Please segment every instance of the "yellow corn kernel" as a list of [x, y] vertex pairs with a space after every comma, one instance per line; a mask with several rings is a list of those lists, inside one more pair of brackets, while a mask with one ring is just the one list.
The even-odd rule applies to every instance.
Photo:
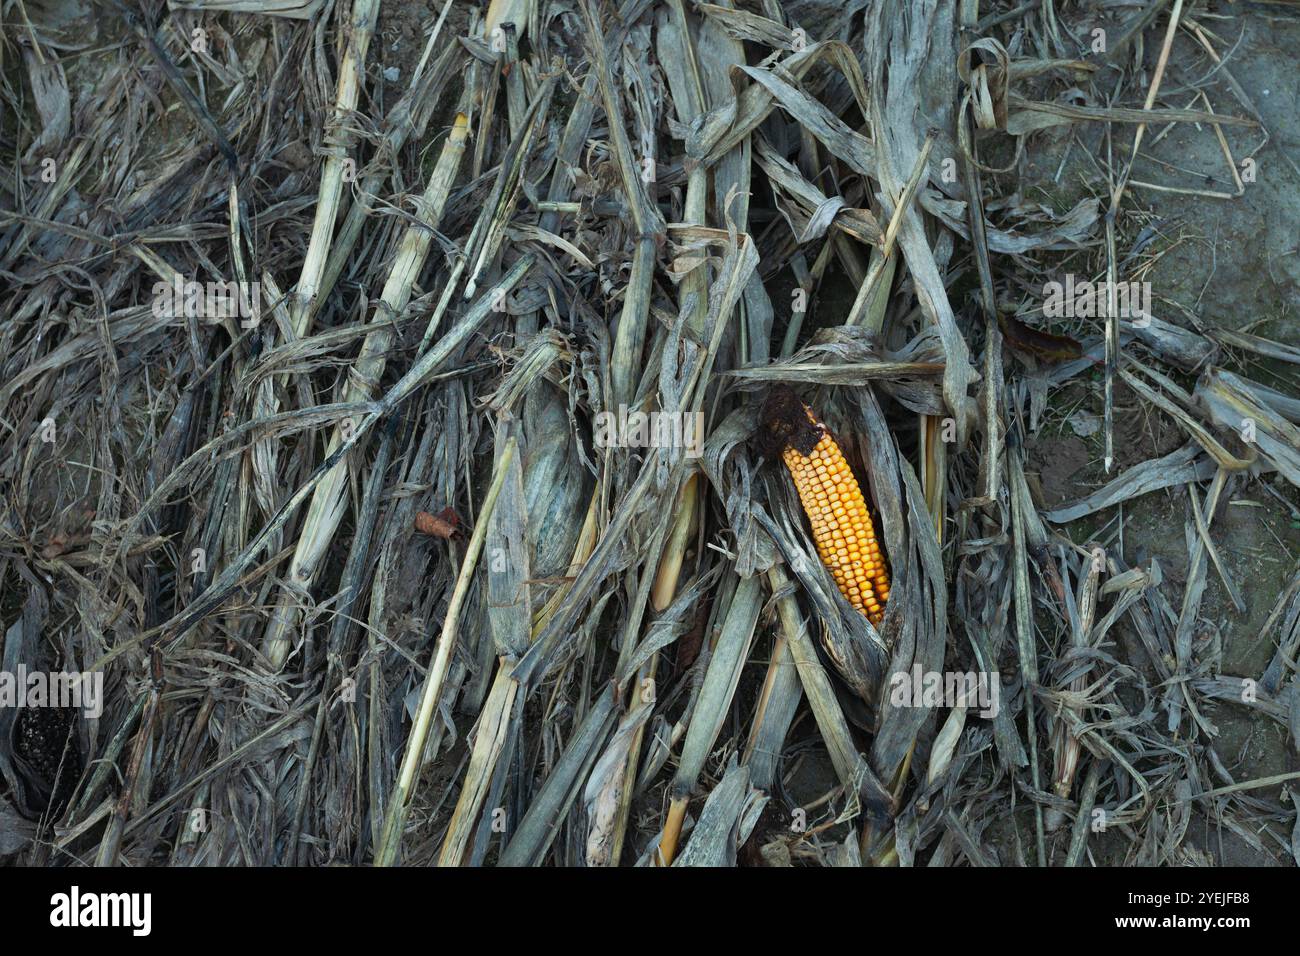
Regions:
[[[812, 527], [814, 542], [823, 562], [831, 572], [841, 593], [876, 626], [880, 626], [889, 593], [889, 576], [872, 521], [859, 485], [834, 438], [824, 429], [811, 454], [806, 456], [788, 444], [782, 453]], [[809, 408], [808, 417], [816, 422]]]

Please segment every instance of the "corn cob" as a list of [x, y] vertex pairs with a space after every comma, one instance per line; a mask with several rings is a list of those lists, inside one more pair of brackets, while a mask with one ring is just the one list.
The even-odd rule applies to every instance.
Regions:
[[875, 625], [880, 626], [889, 593], [889, 576], [872, 521], [859, 485], [834, 438], [806, 405], [802, 408], [819, 434], [810, 453], [805, 454], [792, 444], [786, 444], [781, 455], [792, 476], [803, 507], [810, 520], [818, 552], [845, 598]]

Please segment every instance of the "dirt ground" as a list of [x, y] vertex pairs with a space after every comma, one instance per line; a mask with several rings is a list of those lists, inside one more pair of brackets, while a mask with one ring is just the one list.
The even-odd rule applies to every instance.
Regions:
[[[1300, 344], [1296, 315], [1300, 294], [1300, 81], [1293, 64], [1300, 54], [1300, 23], [1259, 12], [1214, 23], [1219, 36], [1240, 37], [1229, 67], [1269, 131], [1225, 129], [1225, 138], [1239, 166], [1246, 157], [1254, 158], [1255, 182], [1244, 182], [1241, 196], [1223, 199], [1142, 189], [1131, 191], [1128, 233], [1150, 224], [1158, 230], [1150, 273], [1157, 316], [1250, 332], [1292, 345]], [[1211, 572], [1202, 612], [1206, 640], [1222, 640], [1222, 674], [1258, 675], [1276, 648], [1260, 631], [1280, 591], [1292, 577], [1300, 545], [1296, 489], [1268, 474], [1239, 487], [1214, 518], [1215, 541], [1246, 603], [1246, 613], [1237, 613], [1217, 575]], [[1031, 448], [1030, 465], [1038, 470], [1047, 505], [1080, 498], [1105, 482], [1100, 431], [1080, 436], [1066, 418], [1078, 409], [1102, 414], [1099, 380], [1057, 389], [1050, 401], [1062, 418], [1045, 428]], [[1233, 193], [1237, 188], [1213, 129], [1182, 124], [1149, 131], [1132, 178], [1167, 187]], [[1154, 554], [1169, 573], [1165, 586], [1172, 601], [1180, 598], [1189, 556], [1184, 527], [1190, 516], [1186, 495], [1180, 490], [1148, 494], [1124, 510], [1123, 555], [1130, 564]], [[1211, 716], [1220, 733], [1214, 745], [1219, 758], [1240, 780], [1300, 770], [1296, 746], [1278, 723], [1248, 709], [1222, 705]], [[1105, 148], [1102, 129], [1079, 127], [1069, 139], [1045, 140], [1027, 167], [1040, 177], [1030, 192], [1062, 211], [1079, 195], [1104, 194], [1106, 185], [1089, 153], [1099, 156]], [[1173, 423], [1139, 407], [1130, 393], [1117, 389], [1119, 416], [1116, 443], [1119, 467], [1172, 451], [1185, 440]], [[1219, 865], [1280, 865], [1278, 849], [1217, 830], [1206, 819], [1194, 817], [1187, 841]], [[1207, 62], [1182, 35], [1175, 43], [1167, 82], [1182, 85], [1199, 76]], [[1273, 361], [1238, 355], [1248, 373], [1291, 395], [1296, 391], [1295, 369]], [[1068, 532], [1079, 542], [1116, 518], [1113, 508], [1075, 523]], [[1239, 107], [1222, 81], [1206, 91], [1217, 113]], [[1142, 349], [1129, 349], [1129, 361], [1144, 362]], [[1181, 105], [1192, 99], [1191, 92], [1172, 96]], [[1093, 424], [1084, 416], [1079, 432]]]

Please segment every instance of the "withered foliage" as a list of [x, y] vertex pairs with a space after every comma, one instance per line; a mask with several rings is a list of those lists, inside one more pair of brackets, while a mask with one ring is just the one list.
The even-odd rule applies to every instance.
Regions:
[[[1270, 600], [1228, 574], [1216, 515], [1246, 485], [1300, 480], [1300, 402], [1250, 375], [1243, 354], [1296, 363], [1295, 349], [1177, 313], [1051, 322], [1037, 292], [1064, 269], [1130, 282], [1161, 246], [1128, 218], [1143, 133], [1178, 122], [1265, 135], [1197, 4], [1106, 7], [1111, 49], [1098, 54], [1061, 5], [805, 0], [495, 0], [489, 5], [358, 0], [121, 0], [87, 14], [74, 1], [7, 5], [0, 49], [0, 614], [4, 668], [102, 674], [104, 712], [0, 710], [0, 858], [26, 863], [655, 865], [1176, 864], [1194, 810], [1266, 853], [1293, 855], [1296, 814], [1273, 779], [1237, 780], [1213, 751], [1216, 711], [1252, 707], [1297, 734], [1300, 576], [1278, 598], [1263, 635], [1277, 650], [1264, 674], [1228, 674], [1202, 607], [1209, 581], [1219, 578], [1237, 606]], [[879, 630], [851, 608], [819, 561], [789, 479], [753, 441], [773, 384], [813, 408], [842, 444], [870, 500], [895, 584]], [[1105, 481], [1079, 501], [1046, 504], [1025, 455], [1064, 388], [1082, 382], [1104, 396]], [[1021, 194], [1016, 170], [1039, 136], [1105, 129], [1105, 188], [1055, 212]], [[1187, 528], [1187, 568], [1125, 548], [1123, 504], [1153, 492], [1170, 496]], [[1181, 449], [1115, 461], [1115, 385], [1186, 437]], [[596, 440], [598, 415], [703, 423], [704, 443]], [[995, 706], [910, 692], [931, 676], [973, 673], [993, 681]], [[1159, 95], [1169, 78], [1215, 80], [1193, 104]], [[1205, 63], [1169, 63], [1175, 34], [1194, 40]], [[794, 784], [811, 764], [829, 766], [819, 795]]]

